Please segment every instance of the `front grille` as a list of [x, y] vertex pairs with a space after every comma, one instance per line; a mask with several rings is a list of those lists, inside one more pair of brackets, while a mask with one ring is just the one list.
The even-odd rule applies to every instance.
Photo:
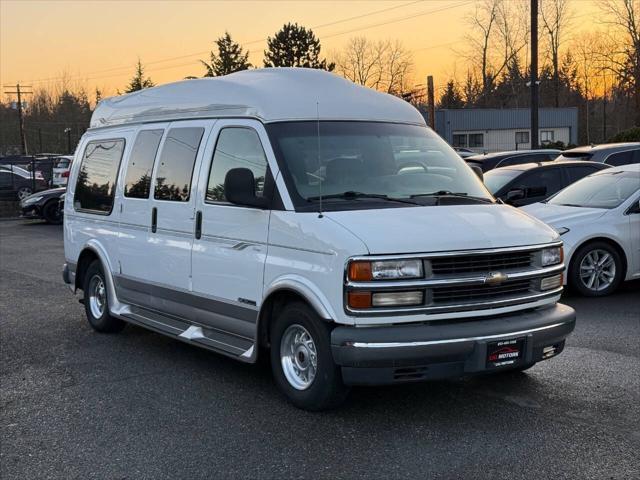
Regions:
[[433, 288], [432, 293], [432, 304], [436, 306], [454, 305], [508, 299], [520, 295], [529, 293], [531, 285], [530, 280], [518, 280], [516, 281], [508, 281], [499, 285], [484, 285], [480, 286], [476, 285], [439, 287]]
[[460, 256], [436, 258], [430, 260], [431, 264], [431, 270], [434, 275], [447, 275], [465, 273], [501, 271], [526, 268], [532, 265], [532, 254], [529, 252], [502, 252], [504, 253], [490, 254], [464, 255]]

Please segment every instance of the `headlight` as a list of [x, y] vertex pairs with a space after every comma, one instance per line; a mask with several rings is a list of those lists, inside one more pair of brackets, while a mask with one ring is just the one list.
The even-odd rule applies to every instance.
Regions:
[[39, 201], [44, 197], [40, 196], [36, 196], [34, 197], [30, 197], [23, 200], [23, 205], [27, 205], [35, 203]]
[[554, 248], [549, 248], [542, 250], [542, 257], [541, 262], [543, 267], [548, 266], [554, 265], [562, 263], [563, 259], [563, 251], [562, 247], [552, 247]]
[[349, 280], [356, 281], [387, 280], [420, 278], [423, 277], [423, 268], [421, 260], [386, 260], [384, 261], [352, 261], [349, 265], [348, 272]]

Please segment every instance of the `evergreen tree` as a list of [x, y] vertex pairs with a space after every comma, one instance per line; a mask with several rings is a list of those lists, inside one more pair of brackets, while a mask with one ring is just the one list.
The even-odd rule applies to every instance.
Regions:
[[453, 80], [449, 80], [446, 86], [445, 90], [441, 96], [438, 102], [438, 108], [443, 109], [451, 109], [462, 108], [464, 105], [464, 101], [461, 94]]
[[248, 69], [252, 66], [248, 61], [249, 52], [244, 52], [241, 46], [237, 43], [233, 41], [229, 33], [225, 31], [225, 35], [219, 38], [215, 41], [218, 51], [217, 56], [212, 50], [210, 53], [210, 64], [200, 59], [200, 61], [206, 69], [205, 77], [213, 77], [226, 75], [235, 72]]
[[147, 88], [152, 87], [155, 85], [149, 77], [145, 78], [144, 75], [144, 68], [141, 63], [140, 59], [138, 59], [134, 76], [130, 81], [129, 85], [125, 88], [125, 93], [129, 93], [141, 90]]
[[320, 69], [331, 71], [335, 68], [335, 62], [327, 63], [326, 59], [320, 59], [320, 54], [321, 46], [313, 31], [297, 24], [286, 23], [273, 37], [269, 37], [267, 41], [268, 47], [264, 54], [264, 67], [300, 67]]

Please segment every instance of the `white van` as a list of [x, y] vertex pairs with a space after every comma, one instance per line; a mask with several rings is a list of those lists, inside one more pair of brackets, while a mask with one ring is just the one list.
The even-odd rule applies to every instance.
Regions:
[[301, 69], [264, 69], [240, 72], [221, 78], [182, 81], [102, 101], [96, 109], [74, 159], [64, 207], [65, 264], [63, 277], [73, 290], [81, 289], [90, 326], [101, 332], [118, 332], [129, 322], [249, 363], [269, 354], [276, 383], [295, 405], [311, 410], [334, 406], [344, 399], [349, 385], [386, 384], [525, 369], [560, 352], [575, 323], [575, 311], [559, 303], [564, 271], [562, 245], [557, 231], [511, 207], [497, 203], [467, 164], [428, 127], [419, 112], [401, 99], [361, 87], [325, 71]]

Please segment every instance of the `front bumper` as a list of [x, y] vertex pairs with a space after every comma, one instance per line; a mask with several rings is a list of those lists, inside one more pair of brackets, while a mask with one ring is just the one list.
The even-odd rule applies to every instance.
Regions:
[[[557, 304], [551, 306], [490, 319], [449, 322], [435, 321], [429, 324], [376, 327], [351, 327], [343, 326], [333, 329], [331, 337], [332, 351], [335, 362], [342, 367], [343, 381], [348, 384], [372, 385], [437, 379], [492, 372], [531, 364], [558, 354], [562, 351], [566, 337], [572, 332], [575, 326], [575, 311], [566, 305]], [[487, 343], [516, 338], [525, 338], [523, 359], [514, 365], [500, 367], [487, 367]]]
[[26, 218], [33, 219], [37, 219], [42, 218], [42, 214], [40, 206], [36, 204], [32, 204], [34, 205], [21, 206], [21, 217]]

